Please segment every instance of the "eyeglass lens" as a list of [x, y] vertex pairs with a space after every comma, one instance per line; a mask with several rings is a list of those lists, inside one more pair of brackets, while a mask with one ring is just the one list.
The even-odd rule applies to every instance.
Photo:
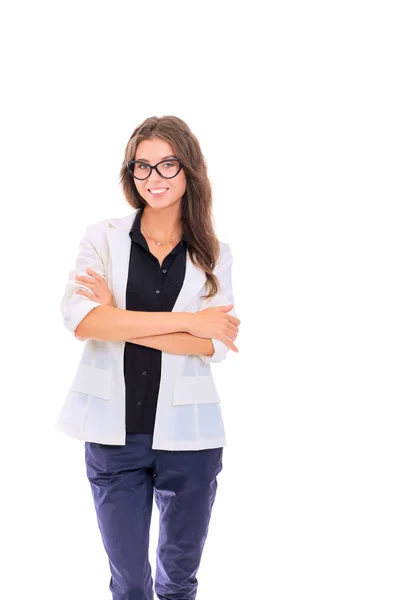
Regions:
[[[157, 168], [163, 177], [170, 178], [175, 176], [178, 172], [180, 165], [178, 161], [173, 160], [169, 160], [158, 164]], [[140, 179], [144, 179], [149, 176], [150, 172], [150, 167], [145, 163], [135, 162], [133, 166], [133, 174], [136, 178]]]

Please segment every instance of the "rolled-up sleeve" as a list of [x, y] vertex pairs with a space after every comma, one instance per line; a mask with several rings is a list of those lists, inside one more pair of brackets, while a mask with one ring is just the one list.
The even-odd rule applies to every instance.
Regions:
[[[229, 244], [225, 243], [222, 251], [221, 247], [221, 257], [217, 267], [214, 271], [220, 282], [220, 289], [218, 293], [210, 299], [204, 300], [200, 309], [201, 310], [212, 307], [228, 305], [234, 303], [234, 299], [232, 281], [232, 269], [233, 259]], [[211, 356], [199, 355], [203, 362], [207, 364], [211, 362], [220, 362], [226, 358], [230, 348], [220, 340], [211, 338], [214, 348], [214, 354]], [[234, 306], [227, 314], [238, 317]]]
[[76, 294], [76, 290], [83, 289], [91, 292], [90, 288], [81, 283], [75, 281], [76, 275], [82, 275], [89, 276], [86, 270], [88, 267], [105, 278], [105, 270], [103, 262], [100, 255], [95, 246], [95, 239], [96, 225], [90, 225], [86, 229], [80, 241], [76, 261], [75, 268], [70, 271], [60, 306], [64, 324], [70, 332], [74, 334], [77, 339], [84, 340], [75, 335], [75, 330], [79, 324], [90, 311], [101, 304], [81, 294]]

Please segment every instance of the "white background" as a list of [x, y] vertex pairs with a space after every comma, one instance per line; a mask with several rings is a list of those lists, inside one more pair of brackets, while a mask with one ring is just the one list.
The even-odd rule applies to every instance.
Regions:
[[[83, 347], [63, 326], [59, 305], [69, 270], [73, 267], [80, 237], [88, 223], [130, 212], [117, 180], [125, 146], [134, 128], [148, 116], [172, 114], [184, 119], [201, 142], [214, 192], [214, 214], [219, 238], [232, 246], [235, 305], [242, 322], [237, 342], [239, 353], [212, 367], [221, 395], [228, 441], [210, 528], [199, 573], [198, 600], [252, 599], [279, 600], [399, 600], [399, 440], [399, 25], [394, 2], [345, 1], [325, 2], [87, 2], [14, 2], [1, 9], [1, 205], [2, 295], [1, 494], [2, 598], [109, 600], [109, 572], [85, 472], [83, 443], [58, 433], [54, 425]], [[159, 514], [154, 506], [151, 548], [153, 566]]]

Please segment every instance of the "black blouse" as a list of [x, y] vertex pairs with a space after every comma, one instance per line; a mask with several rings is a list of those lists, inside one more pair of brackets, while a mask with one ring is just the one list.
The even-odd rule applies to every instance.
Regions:
[[[182, 286], [185, 277], [186, 263], [187, 241], [184, 237], [171, 251], [165, 258], [161, 267], [157, 258], [150, 251], [146, 240], [140, 230], [141, 219], [143, 212], [143, 208], [137, 211], [130, 233], [131, 246], [126, 296], [126, 310], [164, 312], [172, 310]], [[160, 381], [161, 371], [161, 350], [126, 342], [124, 350], [124, 372], [126, 392], [126, 432], [131, 433], [153, 433]]]

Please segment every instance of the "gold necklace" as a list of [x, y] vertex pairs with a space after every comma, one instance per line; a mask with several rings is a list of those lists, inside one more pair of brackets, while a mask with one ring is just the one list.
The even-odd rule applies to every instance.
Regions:
[[142, 224], [141, 225], [141, 226], [144, 232], [151, 240], [155, 241], [158, 246], [162, 246], [166, 245], [175, 240], [179, 239], [182, 236], [177, 236], [166, 242], [162, 243], [156, 240], [150, 236], [149, 235], [145, 230]]

